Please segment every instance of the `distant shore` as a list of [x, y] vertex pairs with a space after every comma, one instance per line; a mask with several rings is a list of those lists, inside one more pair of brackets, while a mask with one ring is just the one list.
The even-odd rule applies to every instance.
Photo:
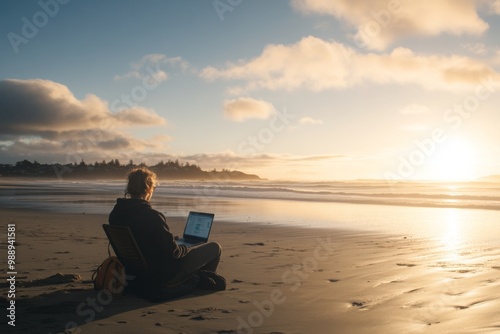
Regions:
[[127, 172], [133, 168], [142, 167], [146, 167], [152, 170], [161, 178], [165, 180], [210, 180], [214, 181], [237, 180], [261, 180], [259, 176], [252, 174], [248, 174], [240, 171], [227, 169], [206, 171], [201, 169], [198, 165], [186, 163], [182, 163], [178, 161], [162, 161], [152, 166], [148, 166], [144, 164], [135, 165], [131, 160], [127, 165], [122, 164], [117, 160], [104, 161], [88, 164], [83, 161], [79, 163], [59, 164], [60, 163], [46, 164], [24, 160], [13, 164], [0, 164], [0, 177], [49, 178], [60, 179], [90, 179], [95, 180], [106, 179], [110, 180], [117, 179], [124, 179]]

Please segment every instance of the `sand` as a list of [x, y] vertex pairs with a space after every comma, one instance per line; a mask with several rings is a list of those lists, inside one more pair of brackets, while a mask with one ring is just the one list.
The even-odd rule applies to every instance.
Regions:
[[[92, 289], [91, 274], [107, 255], [107, 240], [100, 224], [107, 223], [107, 215], [52, 213], [37, 211], [1, 209], [2, 309], [6, 313], [9, 285], [7, 281], [7, 247], [5, 243], [8, 223], [16, 226], [16, 327], [6, 325], [4, 314], [0, 325], [2, 333], [65, 333], [97, 333], [351, 333], [500, 333], [500, 246], [443, 244], [431, 240], [402, 235], [387, 235], [351, 230], [319, 229], [244, 223], [216, 222], [210, 238], [224, 247], [220, 272], [228, 281], [227, 291], [211, 293], [199, 291], [179, 299], [153, 303], [128, 295], [110, 298]], [[173, 232], [181, 232], [183, 218], [168, 217]]]

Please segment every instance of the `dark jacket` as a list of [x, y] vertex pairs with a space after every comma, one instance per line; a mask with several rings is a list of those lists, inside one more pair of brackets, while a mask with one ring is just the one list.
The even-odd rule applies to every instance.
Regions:
[[114, 225], [128, 226], [133, 234], [140, 249], [148, 264], [150, 278], [146, 280], [152, 283], [158, 283], [165, 282], [173, 277], [177, 270], [178, 260], [187, 254], [187, 248], [184, 246], [180, 246], [175, 242], [174, 237], [170, 231], [163, 214], [153, 209], [148, 201], [140, 199], [132, 199], [118, 198], [117, 202], [109, 216], [109, 224]]

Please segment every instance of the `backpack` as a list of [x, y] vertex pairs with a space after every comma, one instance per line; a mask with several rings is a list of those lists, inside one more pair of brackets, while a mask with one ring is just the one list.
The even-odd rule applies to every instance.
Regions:
[[122, 294], [126, 284], [125, 269], [123, 265], [116, 256], [110, 256], [93, 272], [92, 278], [94, 285], [94, 290], [108, 290], [112, 295], [117, 296], [123, 295]]

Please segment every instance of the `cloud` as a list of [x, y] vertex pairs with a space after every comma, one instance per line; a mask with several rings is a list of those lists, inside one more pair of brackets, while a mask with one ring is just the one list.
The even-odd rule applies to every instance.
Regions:
[[160, 67], [165, 67], [167, 66], [177, 68], [181, 68], [182, 70], [186, 70], [190, 68], [190, 64], [180, 57], [174, 57], [170, 58], [162, 54], [147, 54], [138, 61], [131, 64], [130, 66], [131, 70], [122, 75], [117, 75], [113, 78], [116, 80], [121, 80], [133, 78], [138, 79], [150, 78], [158, 83], [162, 82], [168, 79], [168, 74]]
[[249, 61], [241, 61], [237, 63], [228, 63], [225, 69], [218, 69], [214, 67], [208, 67], [202, 70], [200, 75], [207, 80], [225, 79], [232, 80], [245, 80], [249, 82], [246, 89], [251, 90], [258, 88], [294, 90], [303, 86], [316, 91], [335, 86], [339, 87], [346, 86], [346, 65], [348, 61], [346, 55], [351, 51], [339, 43], [329, 43], [317, 38], [309, 36], [292, 45], [277, 45], [273, 44], [266, 46], [261, 55]]
[[[125, 128], [130, 129], [140, 126], [157, 126], [166, 124], [166, 120], [150, 110], [138, 107], [121, 110], [117, 112], [111, 112], [107, 102], [94, 95], [90, 94], [81, 100], [76, 98], [66, 86], [52, 81], [36, 79], [28, 80], [19, 80], [9, 79], [0, 81], [0, 110], [2, 110], [2, 121], [0, 125], [0, 141], [5, 144], [0, 144], [0, 152], [2, 156], [23, 156], [36, 155], [64, 162], [71, 156], [71, 162], [77, 160], [90, 155], [96, 158], [123, 151], [128, 154], [139, 151], [152, 151], [162, 149], [168, 140], [166, 137], [146, 139], [136, 138], [124, 131]], [[75, 156], [81, 156], [76, 160]]]
[[492, 1], [490, 5], [491, 5], [491, 9], [493, 12], [494, 13], [500, 15], [500, 0], [495, 0], [493, 1]]
[[286, 154], [254, 154], [250, 156], [238, 154], [230, 151], [216, 153], [187, 155], [181, 156], [168, 156], [165, 158], [176, 159], [200, 165], [203, 169], [222, 168], [233, 170], [258, 170], [265, 167], [288, 166], [291, 164], [297, 165], [331, 161], [334, 160], [344, 159], [347, 157], [340, 155], [311, 155], [307, 156]]
[[488, 51], [486, 46], [482, 43], [469, 43], [465, 44], [462, 44], [461, 47], [470, 52], [477, 55], [485, 55], [487, 52]]
[[401, 129], [405, 131], [414, 132], [424, 132], [429, 130], [429, 126], [425, 124], [417, 123], [413, 124], [409, 124], [401, 126]]
[[[344, 21], [355, 29], [354, 39], [364, 47], [377, 50], [382, 50], [399, 39], [409, 36], [435, 36], [445, 33], [455, 35], [480, 35], [488, 29], [488, 24], [478, 16], [478, 1], [462, 0], [441, 0], [437, 1], [427, 0], [414, 1], [410, 0], [393, 1], [381, 0], [362, 1], [342, 0], [331, 1], [327, 0], [292, 0], [292, 6], [297, 10], [306, 14], [314, 13], [333, 16]], [[497, 9], [497, 3], [492, 7]]]
[[400, 110], [400, 113], [404, 115], [409, 115], [426, 114], [430, 113], [430, 109], [426, 106], [417, 104], [412, 104], [405, 107]]
[[319, 119], [315, 119], [310, 117], [302, 117], [299, 121], [300, 124], [310, 124], [312, 125], [323, 124], [323, 121]]
[[429, 117], [431, 117], [432, 113], [430, 108], [424, 105], [414, 103], [409, 105], [399, 110], [400, 114], [404, 115], [406, 116], [405, 120], [411, 119], [410, 123], [402, 125], [400, 128], [405, 131], [414, 132], [423, 132], [429, 130], [430, 126], [427, 124], [432, 122]]
[[246, 85], [230, 88], [237, 91], [263, 89], [275, 90], [282, 89], [288, 90], [307, 89], [314, 91], [321, 91], [329, 89], [343, 89], [366, 83], [385, 84], [415, 84], [427, 89], [438, 90], [456, 90], [473, 88], [488, 77], [498, 80], [500, 75], [487, 65], [468, 57], [456, 55], [434, 55], [418, 54], [407, 48], [397, 48], [389, 53], [361, 53], [336, 41], [326, 41], [313, 36], [308, 36], [293, 44], [287, 45], [273, 44], [267, 45], [259, 56], [251, 60], [229, 63], [223, 68], [207, 67], [199, 73], [202, 78], [211, 81], [220, 79], [246, 81]]
[[80, 130], [107, 127], [115, 128], [137, 126], [148, 126], [165, 124], [166, 120], [152, 111], [139, 107], [124, 109], [114, 113], [110, 111], [107, 102], [92, 94], [87, 95], [84, 99], [78, 100], [66, 86], [52, 81], [36, 79], [28, 80], [19, 80], [10, 79], [0, 81], [0, 110], [2, 110], [2, 121], [0, 125], [1, 134], [36, 134]]
[[224, 113], [226, 117], [234, 121], [242, 122], [248, 119], [267, 119], [276, 113], [274, 106], [270, 103], [262, 100], [253, 99], [253, 98], [240, 97], [240, 98], [232, 100], [224, 100]]

